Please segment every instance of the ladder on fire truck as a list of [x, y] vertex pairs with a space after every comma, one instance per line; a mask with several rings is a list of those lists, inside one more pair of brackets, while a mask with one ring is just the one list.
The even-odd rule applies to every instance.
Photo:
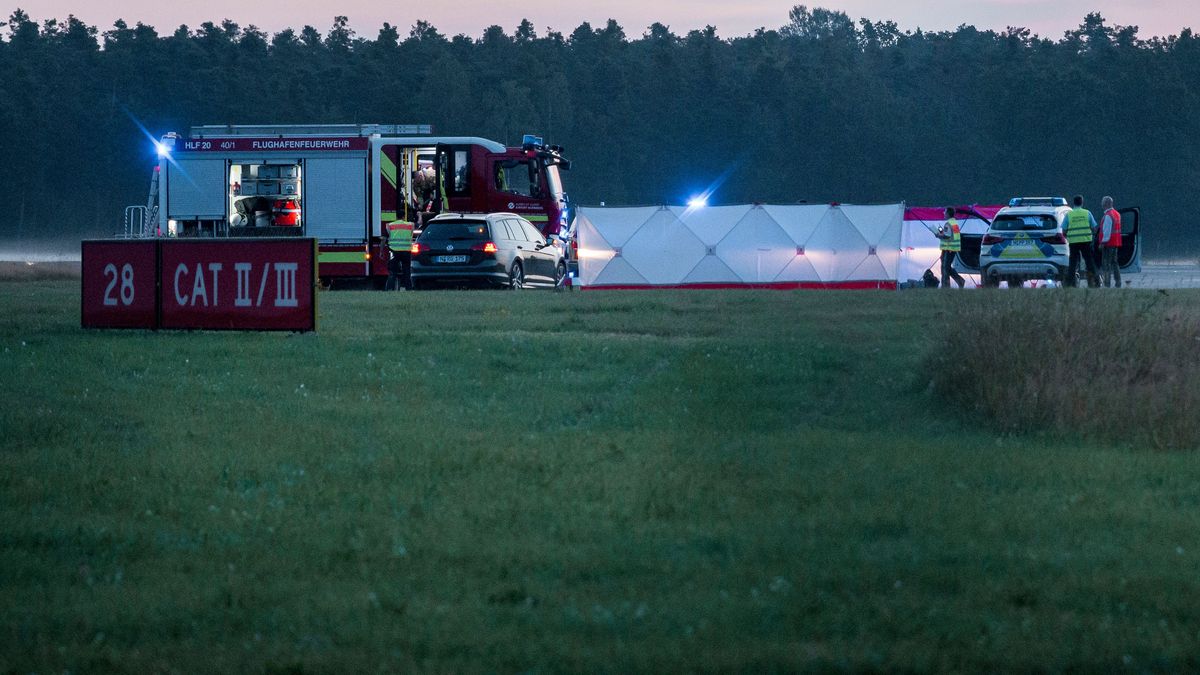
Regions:
[[146, 205], [132, 205], [126, 207], [124, 218], [124, 238], [146, 238], [156, 236], [159, 211], [159, 167], [155, 166], [152, 172]]

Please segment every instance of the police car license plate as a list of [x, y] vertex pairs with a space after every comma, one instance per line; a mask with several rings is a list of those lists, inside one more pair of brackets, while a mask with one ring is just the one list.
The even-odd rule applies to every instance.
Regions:
[[437, 263], [466, 263], [470, 257], [466, 255], [442, 255], [440, 256], [435, 256], [433, 260]]

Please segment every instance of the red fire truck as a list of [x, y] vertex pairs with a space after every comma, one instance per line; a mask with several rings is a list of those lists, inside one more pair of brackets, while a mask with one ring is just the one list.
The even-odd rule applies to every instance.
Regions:
[[545, 145], [539, 137], [525, 136], [521, 147], [510, 148], [484, 138], [435, 136], [428, 125], [376, 125], [244, 126], [194, 126], [186, 139], [170, 132], [157, 143], [159, 157], [147, 204], [126, 209], [127, 236], [227, 237], [286, 236], [315, 237], [319, 243], [319, 274], [323, 277], [386, 277], [386, 262], [378, 252], [385, 224], [401, 218], [420, 224], [437, 212], [516, 212], [535, 224], [548, 236], [569, 236], [571, 208], [559, 172], [571, 168], [560, 147]]

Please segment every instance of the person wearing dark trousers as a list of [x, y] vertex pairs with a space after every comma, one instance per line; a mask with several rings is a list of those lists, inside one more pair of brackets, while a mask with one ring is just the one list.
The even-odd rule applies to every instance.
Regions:
[[955, 210], [952, 206], [945, 209], [946, 222], [938, 228], [936, 235], [941, 241], [941, 288], [950, 288], [950, 279], [954, 279], [960, 289], [964, 287], [966, 281], [953, 268], [954, 257], [961, 252], [961, 228], [955, 217]]
[[1104, 288], [1110, 287], [1114, 279], [1116, 288], [1122, 287], [1118, 254], [1122, 246], [1121, 225], [1121, 216], [1114, 208], [1113, 197], [1105, 196], [1102, 201], [1103, 216], [1099, 231], [1098, 242], [1101, 251], [1100, 266], [1100, 274]]
[[1069, 262], [1065, 286], [1076, 287], [1080, 257], [1084, 261], [1087, 271], [1088, 287], [1093, 288], [1099, 287], [1099, 282], [1093, 244], [1097, 224], [1091, 213], [1083, 207], [1084, 198], [1077, 194], [1073, 199], [1074, 208], [1069, 212], [1066, 219], [1065, 234], [1069, 247]]

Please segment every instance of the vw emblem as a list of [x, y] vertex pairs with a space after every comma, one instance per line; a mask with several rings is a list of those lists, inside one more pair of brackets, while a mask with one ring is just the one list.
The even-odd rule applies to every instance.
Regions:
[[450, 251], [454, 250], [454, 246], [452, 244], [448, 244], [446, 247], [447, 252], [448, 251]]

